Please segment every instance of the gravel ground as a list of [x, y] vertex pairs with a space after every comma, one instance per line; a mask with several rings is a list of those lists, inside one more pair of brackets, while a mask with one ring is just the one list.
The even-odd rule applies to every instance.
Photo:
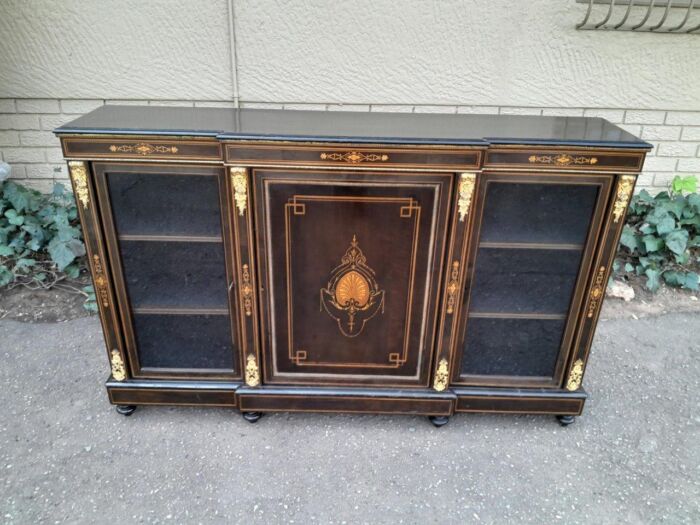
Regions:
[[700, 314], [678, 313], [640, 319], [613, 319], [600, 323], [585, 384], [591, 396], [583, 416], [565, 430], [550, 416], [460, 415], [438, 430], [421, 417], [275, 414], [251, 426], [233, 410], [147, 407], [124, 419], [108, 405], [103, 385], [107, 369], [99, 326], [95, 316], [50, 325], [0, 321], [0, 400], [6, 411], [0, 425], [0, 521], [7, 523], [334, 523], [530, 523], [537, 524], [700, 523], [700, 412], [698, 406]]

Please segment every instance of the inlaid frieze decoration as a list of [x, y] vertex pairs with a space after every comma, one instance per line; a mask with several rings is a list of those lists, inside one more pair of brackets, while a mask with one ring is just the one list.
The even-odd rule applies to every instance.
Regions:
[[346, 337], [356, 337], [361, 333], [366, 323], [378, 314], [384, 312], [385, 291], [381, 290], [375, 278], [375, 271], [368, 266], [366, 257], [360, 248], [357, 238], [354, 234], [350, 246], [341, 259], [341, 264], [332, 270], [330, 278], [326, 287], [320, 290], [321, 311], [325, 310], [332, 319], [336, 322], [341, 333]]

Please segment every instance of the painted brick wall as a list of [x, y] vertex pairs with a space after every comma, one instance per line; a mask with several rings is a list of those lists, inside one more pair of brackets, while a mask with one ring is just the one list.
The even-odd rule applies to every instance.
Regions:
[[[605, 118], [653, 144], [655, 148], [648, 157], [637, 187], [654, 192], [664, 189], [675, 175], [700, 175], [700, 111], [674, 111], [613, 108], [608, 109], [433, 105], [342, 104], [242, 102], [242, 107], [258, 107], [288, 109], [377, 111], [556, 115], [575, 116], [597, 116]], [[43, 99], [29, 98], [25, 99], [0, 99], [0, 159], [12, 165], [12, 177], [24, 184], [45, 192], [50, 191], [55, 182], [68, 183], [67, 171], [58, 142], [50, 130], [103, 104], [125, 104], [214, 107], [233, 107], [229, 101], [191, 101], [107, 100]]]

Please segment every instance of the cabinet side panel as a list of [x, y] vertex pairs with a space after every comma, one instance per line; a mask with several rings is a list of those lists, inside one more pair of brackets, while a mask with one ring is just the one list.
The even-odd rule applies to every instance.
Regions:
[[605, 293], [619, 241], [625, 222], [626, 211], [633, 192], [636, 181], [637, 175], [617, 175], [606, 216], [605, 223], [598, 250], [585, 293], [584, 307], [580, 315], [578, 329], [562, 386], [568, 390], [574, 391], [580, 388]]
[[98, 209], [99, 205], [94, 186], [92, 166], [86, 162], [80, 161], [69, 161], [69, 171], [83, 233], [89, 267], [92, 275], [94, 288], [107, 351], [115, 380], [124, 380], [127, 376], [125, 352], [120, 326], [120, 318], [116, 306], [109, 262], [107, 258], [102, 228], [98, 218]]

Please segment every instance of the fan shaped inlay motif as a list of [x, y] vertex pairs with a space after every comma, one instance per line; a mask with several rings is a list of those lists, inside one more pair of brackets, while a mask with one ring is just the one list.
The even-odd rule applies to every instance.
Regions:
[[351, 244], [341, 259], [341, 264], [331, 272], [331, 276], [326, 288], [322, 288], [320, 292], [321, 311], [325, 310], [331, 318], [335, 320], [342, 334], [347, 337], [355, 337], [361, 333], [366, 323], [378, 313], [383, 313], [384, 307], [384, 290], [380, 290], [375, 278], [375, 272], [366, 263], [366, 258], [359, 245], [355, 235]]

